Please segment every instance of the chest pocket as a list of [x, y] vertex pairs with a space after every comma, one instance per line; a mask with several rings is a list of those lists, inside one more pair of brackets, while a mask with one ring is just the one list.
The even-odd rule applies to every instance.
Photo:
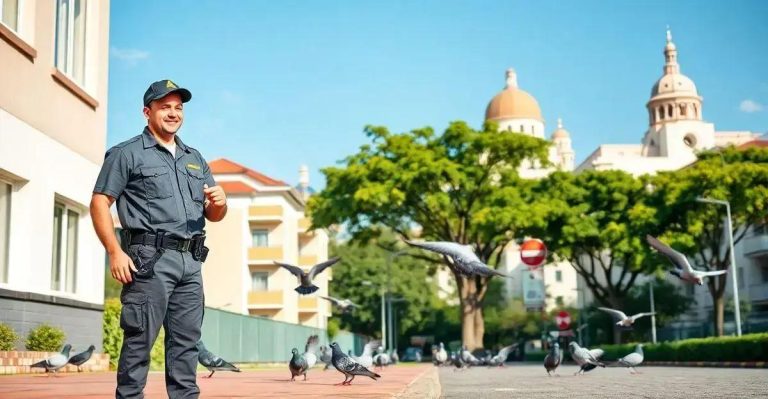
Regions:
[[161, 167], [147, 167], [141, 168], [141, 173], [144, 184], [145, 191], [147, 199], [161, 199], [168, 198], [173, 196], [173, 187], [168, 167], [159, 166]]
[[204, 174], [200, 171], [188, 168], [187, 173], [192, 200], [202, 203], [205, 197], [203, 192], [204, 188], [205, 178]]

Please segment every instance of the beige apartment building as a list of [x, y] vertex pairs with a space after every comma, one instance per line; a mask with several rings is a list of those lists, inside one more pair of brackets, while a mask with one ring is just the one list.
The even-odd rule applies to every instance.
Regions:
[[275, 320], [326, 329], [330, 308], [329, 303], [317, 295], [328, 295], [328, 285], [333, 273], [332, 267], [313, 280], [320, 289], [312, 295], [300, 296], [293, 289], [298, 286], [297, 278], [286, 270], [275, 265], [274, 260], [307, 268], [328, 259], [328, 236], [324, 230], [309, 230], [310, 221], [305, 214], [306, 200], [310, 192], [307, 169], [303, 166], [300, 172], [300, 185], [296, 188], [227, 159], [218, 159], [209, 163], [215, 181], [224, 188], [228, 198], [228, 214], [222, 222], [209, 224], [207, 230], [210, 253], [203, 270], [206, 306], [248, 315], [265, 317]]
[[10, 325], [23, 337], [33, 328], [44, 322], [63, 329], [74, 350], [84, 349], [92, 343], [101, 351], [104, 284], [104, 251], [93, 230], [88, 210], [92, 189], [104, 157], [106, 138], [109, 33], [109, 0], [50, 0], [46, 1], [0, 0], [0, 147], [0, 321]]

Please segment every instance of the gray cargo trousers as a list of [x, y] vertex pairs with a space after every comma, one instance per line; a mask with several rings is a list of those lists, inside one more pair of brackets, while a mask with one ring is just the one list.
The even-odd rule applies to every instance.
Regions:
[[198, 359], [197, 342], [200, 338], [204, 309], [204, 299], [201, 269], [202, 263], [193, 259], [191, 253], [172, 250], [165, 250], [153, 266], [149, 267], [157, 251], [156, 247], [138, 244], [129, 247], [128, 253], [138, 268], [137, 259], [153, 271], [144, 276], [133, 275], [133, 282], [123, 286], [121, 296], [122, 308], [120, 322], [124, 337], [118, 365], [116, 398], [143, 398], [150, 364], [150, 352], [162, 325], [165, 330], [165, 381], [168, 398], [198, 398], [200, 392], [196, 382], [196, 370]]

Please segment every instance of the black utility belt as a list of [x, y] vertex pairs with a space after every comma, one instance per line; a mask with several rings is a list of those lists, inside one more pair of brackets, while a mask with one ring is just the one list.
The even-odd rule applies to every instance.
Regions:
[[204, 246], [206, 235], [202, 234], [195, 235], [190, 239], [180, 239], [169, 236], [163, 232], [155, 233], [140, 232], [124, 230], [122, 232], [122, 239], [123, 243], [128, 243], [128, 245], [135, 245], [139, 244], [152, 246], [159, 249], [172, 250], [183, 252], [189, 251], [196, 261], [204, 262], [210, 249]]

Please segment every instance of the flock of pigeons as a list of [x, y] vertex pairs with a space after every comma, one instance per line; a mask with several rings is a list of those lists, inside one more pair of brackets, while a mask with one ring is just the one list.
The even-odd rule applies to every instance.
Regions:
[[39, 362], [35, 363], [30, 366], [32, 368], [41, 368], [45, 369], [46, 373], [53, 372], [55, 377], [57, 371], [69, 364], [77, 366], [78, 372], [81, 372], [81, 366], [90, 359], [96, 347], [91, 344], [88, 349], [82, 352], [70, 357], [71, 345], [66, 343], [63, 347], [60, 353]]

